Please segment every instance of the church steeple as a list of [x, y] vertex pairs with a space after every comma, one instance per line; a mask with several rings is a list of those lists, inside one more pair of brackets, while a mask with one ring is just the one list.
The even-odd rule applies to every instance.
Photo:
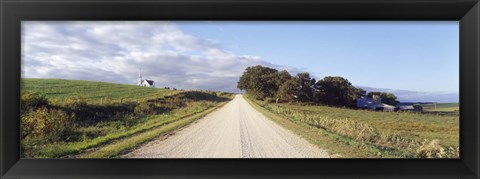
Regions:
[[155, 87], [155, 82], [153, 80], [149, 79], [147, 79], [143, 80], [141, 72], [141, 68], [140, 67], [138, 77], [138, 81], [137, 85], [140, 86], [151, 87]]
[[139, 70], [138, 81], [138, 85], [142, 85], [142, 83], [143, 79], [142, 81], [141, 69]]

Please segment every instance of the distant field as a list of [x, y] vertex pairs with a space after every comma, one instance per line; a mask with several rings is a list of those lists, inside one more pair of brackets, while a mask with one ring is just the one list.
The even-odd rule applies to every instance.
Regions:
[[459, 111], [459, 103], [437, 103], [436, 105], [434, 104], [423, 104], [422, 106], [424, 111], [433, 111], [446, 112], [450, 112]]
[[[266, 115], [306, 138], [311, 142], [347, 158], [352, 157], [378, 157], [395, 158], [399, 157], [414, 158], [421, 157], [426, 154], [431, 155], [427, 151], [437, 151], [443, 157], [450, 157], [455, 156], [454, 152], [448, 155], [443, 153], [441, 147], [447, 150], [455, 149], [459, 147], [459, 115], [439, 115], [405, 112], [381, 112], [322, 106], [305, 106], [298, 104], [272, 103], [268, 103], [252, 100], [256, 106], [261, 107]], [[290, 120], [285, 121], [280, 118]]]
[[116, 84], [112, 83], [77, 80], [51, 79], [22, 79], [22, 85], [21, 90], [33, 91], [39, 93], [45, 94], [47, 98], [62, 101], [69, 97], [81, 97], [90, 104], [100, 104], [101, 98], [105, 101], [118, 102], [123, 98], [123, 102], [132, 101], [141, 101], [153, 98], [161, 98], [165, 96], [171, 95], [181, 92], [179, 91], [157, 88], [149, 88], [133, 85]]

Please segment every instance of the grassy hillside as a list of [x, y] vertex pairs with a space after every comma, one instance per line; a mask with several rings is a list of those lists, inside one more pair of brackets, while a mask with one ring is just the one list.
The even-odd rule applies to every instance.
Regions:
[[[200, 118], [230, 100], [234, 95], [226, 93], [199, 91], [180, 91], [107, 83], [86, 81], [51, 79], [22, 79], [21, 109], [22, 157], [31, 158], [87, 157], [96, 158], [115, 157], [148, 141], [171, 132]], [[100, 98], [104, 99], [100, 105]]]
[[431, 111], [448, 112], [452, 112], [459, 111], [459, 103], [437, 103], [435, 109], [435, 104], [423, 104], [422, 106], [424, 111]]
[[[459, 115], [439, 115], [405, 112], [380, 112], [342, 108], [338, 108], [323, 106], [306, 106], [298, 104], [279, 104], [256, 101], [250, 99], [250, 101], [271, 118], [282, 124], [286, 127], [303, 136], [309, 141], [344, 157], [385, 157], [389, 158], [404, 157], [410, 158], [425, 157], [458, 157], [459, 137]], [[304, 131], [313, 131], [308, 133]]]
[[22, 90], [33, 91], [38, 93], [45, 94], [48, 99], [53, 99], [61, 101], [65, 100], [68, 97], [82, 97], [87, 103], [94, 104], [100, 104], [101, 98], [103, 98], [104, 102], [108, 101], [113, 102], [119, 102], [123, 98], [123, 102], [134, 101], [142, 101], [153, 98], [160, 98], [178, 93], [179, 91], [156, 88], [149, 88], [140, 86], [109, 83], [78, 80], [50, 79], [22, 79]]

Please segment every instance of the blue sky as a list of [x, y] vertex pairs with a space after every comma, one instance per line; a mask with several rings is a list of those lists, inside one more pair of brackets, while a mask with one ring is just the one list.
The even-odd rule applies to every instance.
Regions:
[[321, 78], [325, 76], [336, 75], [346, 77], [355, 85], [383, 88], [431, 92], [459, 92], [459, 27], [456, 21], [448, 22], [252, 22], [211, 22], [207, 23], [199, 22], [194, 23], [190, 22], [178, 23], [185, 32], [204, 38], [211, 39], [220, 43], [228, 50], [243, 54], [254, 54], [271, 63], [295, 67], [309, 72], [317, 77]]
[[318, 79], [328, 76], [343, 76], [355, 85], [374, 90], [393, 92], [403, 101], [421, 101], [458, 102], [459, 70], [459, 29], [457, 21], [429, 22], [329, 22], [325, 21], [309, 22], [264, 22], [188, 21], [166, 22], [162, 21], [136, 22], [115, 22], [93, 21], [86, 22], [64, 21], [22, 21], [22, 77], [33, 78], [58, 78], [102, 81], [135, 85], [140, 68], [145, 78], [155, 80], [158, 87], [168, 86], [184, 89], [196, 89], [217, 90], [238, 92], [236, 83], [246, 67], [254, 65], [261, 65], [287, 70], [294, 75], [298, 72], [308, 72]]

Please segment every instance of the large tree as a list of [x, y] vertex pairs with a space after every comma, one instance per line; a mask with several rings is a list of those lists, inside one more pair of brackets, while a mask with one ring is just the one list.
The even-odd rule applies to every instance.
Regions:
[[381, 102], [387, 104], [392, 105], [396, 106], [395, 105], [399, 103], [399, 101], [397, 101], [397, 97], [392, 93], [382, 92], [369, 92], [367, 95], [367, 97], [372, 98], [373, 96], [374, 95], [379, 96], [381, 98]]
[[278, 89], [277, 82], [275, 77], [278, 71], [275, 69], [258, 65], [257, 66], [247, 67], [237, 84], [237, 88], [244, 90], [249, 94], [253, 95], [257, 99], [262, 100], [268, 97], [274, 97], [274, 96]]
[[303, 102], [309, 102], [313, 101], [313, 87], [315, 84], [315, 79], [310, 77], [309, 73], [303, 72], [305, 73], [298, 73], [297, 76], [299, 82], [300, 88], [299, 94], [298, 95], [298, 99]]
[[354, 105], [355, 101], [358, 96], [359, 90], [352, 85], [348, 80], [342, 77], [336, 76], [328, 76], [320, 80], [315, 84], [316, 92], [317, 94], [314, 96], [317, 98], [316, 100], [328, 105], [335, 106], [350, 106]]
[[284, 83], [289, 80], [293, 78], [292, 77], [288, 71], [284, 70], [280, 71], [279, 71], [275, 73], [275, 81], [277, 86], [279, 87]]
[[284, 82], [279, 88], [279, 90], [276, 96], [277, 96], [277, 99], [281, 102], [289, 102], [298, 101], [298, 96], [300, 92], [301, 88], [300, 87], [300, 81], [298, 78], [294, 77]]
[[283, 99], [280, 99], [280, 96], [282, 96], [278, 94], [280, 91], [281, 86], [286, 82], [294, 78], [289, 74], [289, 72], [285, 70], [283, 70], [275, 73], [275, 79], [276, 85], [278, 88], [278, 89], [274, 95], [275, 99], [276, 97], [276, 102]]

